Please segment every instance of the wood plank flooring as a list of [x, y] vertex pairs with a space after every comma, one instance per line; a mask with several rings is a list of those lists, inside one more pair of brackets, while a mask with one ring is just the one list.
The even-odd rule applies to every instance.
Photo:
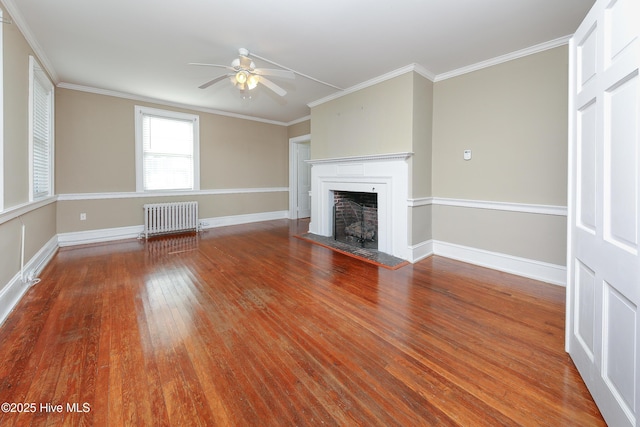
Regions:
[[278, 220], [209, 230], [197, 236], [181, 236], [144, 242], [137, 240], [61, 249], [17, 307], [0, 328], [0, 402], [13, 402], [22, 413], [0, 412], [0, 425], [187, 426], [191, 425], [252, 426], [334, 425], [339, 426], [599, 426], [605, 424], [564, 348], [565, 289], [435, 256], [392, 272], [292, 237], [307, 230], [307, 221]]

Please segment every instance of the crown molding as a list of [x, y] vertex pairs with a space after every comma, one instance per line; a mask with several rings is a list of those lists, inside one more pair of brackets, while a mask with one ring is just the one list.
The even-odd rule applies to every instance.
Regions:
[[54, 83], [55, 84], [59, 83], [59, 78], [53, 66], [22, 16], [15, 5], [13, 0], [3, 0], [1, 1], [9, 15], [11, 16], [13, 22], [22, 34], [44, 68]]
[[79, 91], [101, 95], [109, 96], [137, 101], [162, 105], [170, 107], [178, 108], [207, 113], [230, 117], [283, 126], [289, 126], [284, 122], [259, 118], [240, 114], [185, 104], [166, 101], [161, 99], [131, 94], [127, 93], [104, 89], [68, 83], [62, 82], [55, 87], [66, 89]]
[[297, 124], [311, 119], [311, 116], [309, 115], [302, 117], [291, 121], [285, 124], [288, 126], [291, 126]]
[[436, 75], [433, 81], [437, 82], [489, 67], [513, 60], [544, 51], [568, 44], [569, 41], [572, 35], [569, 35], [536, 45], [487, 60], [463, 67], [447, 72]]
[[421, 65], [414, 63], [358, 84], [307, 104], [311, 108], [371, 86], [381, 83], [409, 72], [415, 72], [433, 82], [437, 82], [482, 69], [551, 49], [568, 44], [572, 34], [510, 53], [447, 72], [436, 75]]
[[433, 81], [434, 75], [422, 66], [414, 63], [392, 71], [348, 88], [307, 104], [311, 108], [312, 108], [330, 101], [378, 84], [402, 75], [411, 72], [415, 72], [428, 79]]

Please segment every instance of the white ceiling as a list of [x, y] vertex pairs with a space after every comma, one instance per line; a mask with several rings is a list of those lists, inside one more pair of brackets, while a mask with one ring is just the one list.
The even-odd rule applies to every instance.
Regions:
[[[475, 64], [545, 43], [560, 43], [573, 33], [595, 0], [250, 0], [240, 1], [190, 0], [119, 0], [99, 1], [77, 0], [1, 0], [58, 85], [107, 93], [113, 92], [180, 105], [253, 117], [275, 122], [290, 123], [309, 114], [309, 103], [334, 94], [338, 90], [299, 76], [293, 80], [271, 79], [289, 92], [282, 99], [261, 85], [252, 92], [252, 99], [245, 100], [227, 79], [203, 90], [197, 87], [226, 71], [222, 69], [193, 66], [188, 62], [230, 64], [242, 46], [260, 56], [341, 88], [347, 89], [411, 65], [433, 80], [459, 73]], [[257, 67], [274, 68], [271, 64], [255, 59]]]

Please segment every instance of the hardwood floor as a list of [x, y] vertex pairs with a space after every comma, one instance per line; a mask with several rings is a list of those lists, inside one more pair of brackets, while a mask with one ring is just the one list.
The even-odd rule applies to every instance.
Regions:
[[0, 413], [0, 425], [148, 425], [152, 426], [223, 425], [327, 425], [596, 426], [605, 424], [564, 348], [565, 289], [435, 256], [395, 271], [385, 270], [291, 236], [306, 231], [308, 222], [280, 220], [208, 230], [199, 236], [182, 236], [145, 242], [131, 241], [61, 249], [0, 330], [0, 402], [14, 402], [13, 408], [34, 412]]

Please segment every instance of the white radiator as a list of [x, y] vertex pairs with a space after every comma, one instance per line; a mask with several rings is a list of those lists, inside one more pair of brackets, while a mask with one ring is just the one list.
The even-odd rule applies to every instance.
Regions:
[[144, 205], [144, 229], [143, 234], [145, 238], [153, 235], [157, 235], [189, 231], [199, 231], [198, 218], [198, 202], [180, 202], [147, 204]]

